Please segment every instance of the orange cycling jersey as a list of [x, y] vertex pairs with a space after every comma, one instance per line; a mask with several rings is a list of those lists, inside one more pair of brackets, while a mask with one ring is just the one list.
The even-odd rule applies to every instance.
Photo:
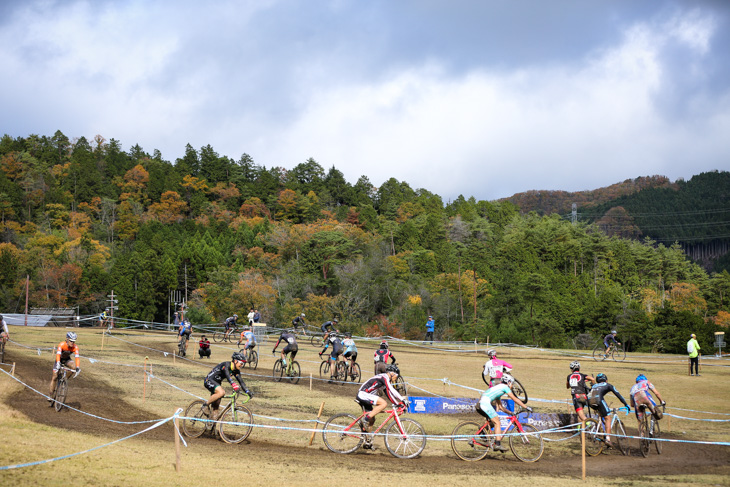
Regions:
[[70, 359], [72, 352], [75, 357], [76, 368], [80, 367], [80, 363], [79, 350], [78, 346], [74, 343], [72, 347], [69, 347], [67, 342], [63, 341], [58, 345], [56, 353], [56, 362], [66, 361]]

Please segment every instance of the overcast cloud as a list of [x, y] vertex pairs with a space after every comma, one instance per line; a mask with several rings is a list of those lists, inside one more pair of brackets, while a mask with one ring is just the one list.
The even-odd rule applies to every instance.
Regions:
[[2, 109], [0, 132], [16, 137], [37, 134], [116, 138], [127, 150], [136, 143], [149, 153], [158, 148], [170, 162], [182, 156], [187, 142], [197, 149], [209, 144], [220, 154], [236, 159], [248, 152], [258, 165], [290, 168], [312, 157], [326, 169], [336, 166], [352, 184], [364, 174], [377, 186], [392, 177], [440, 195], [447, 201], [461, 194], [489, 201], [532, 189], [577, 191], [602, 187], [634, 177], [659, 174], [675, 179], [714, 169], [730, 170], [730, 2], [714, 1], [637, 2], [633, 1], [343, 0], [161, 1], [29, 1], [0, 3], [0, 105]]

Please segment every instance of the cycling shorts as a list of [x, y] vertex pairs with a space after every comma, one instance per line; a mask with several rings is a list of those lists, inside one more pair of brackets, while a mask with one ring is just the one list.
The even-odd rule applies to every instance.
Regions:
[[221, 384], [215, 381], [206, 378], [204, 381], [204, 385], [207, 390], [212, 394], [214, 393], [216, 388], [221, 386]]
[[375, 374], [381, 374], [386, 372], [387, 365], [383, 362], [376, 362], [375, 365]]
[[246, 344], [245, 350], [252, 350], [256, 347], [256, 343], [251, 343], [247, 345]]
[[298, 346], [289, 344], [282, 351], [285, 355], [289, 353], [291, 353], [291, 359], [293, 360], [296, 355], [298, 351]]
[[596, 410], [599, 414], [601, 418], [604, 418], [609, 415], [610, 411], [608, 406], [605, 400], [603, 400], [596, 406], [591, 406], [592, 409]]
[[576, 394], [574, 395], [573, 396], [573, 401], [574, 409], [577, 411], [583, 410], [582, 409], [587, 406], [587, 394]]
[[497, 412], [493, 406], [492, 407], [491, 401], [488, 397], [482, 396], [479, 402], [479, 406], [486, 415], [491, 419], [497, 417]]
[[191, 330], [182, 330], [180, 334], [180, 336], [184, 335], [188, 338], [189, 338], [191, 334]]
[[357, 352], [349, 351], [351, 352], [347, 352], [344, 354], [345, 358], [351, 359], [354, 361], [356, 361], [357, 357]]
[[342, 354], [342, 352], [341, 350], [336, 352], [333, 350], [330, 355], [330, 359], [336, 361], [338, 357]]
[[[73, 369], [75, 369], [75, 360], [73, 363], [69, 364], [72, 360], [72, 356], [66, 357], [62, 356], [60, 362], [59, 362], [61, 367], [67, 367]], [[56, 371], [55, 366], [55, 361], [53, 370]]]
[[363, 391], [359, 391], [356, 397], [358, 403], [364, 407], [366, 411], [372, 411], [373, 407], [377, 402], [379, 398], [378, 395], [370, 393]]

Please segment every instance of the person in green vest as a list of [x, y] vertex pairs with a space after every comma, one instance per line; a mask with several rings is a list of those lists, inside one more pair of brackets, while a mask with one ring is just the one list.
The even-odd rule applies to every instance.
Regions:
[[[701, 349], [696, 339], [696, 335], [691, 333], [691, 337], [687, 344], [687, 349], [689, 356], [689, 362], [690, 376], [694, 375], [699, 376], [699, 371], [698, 367], [699, 363], [699, 353]], [[694, 367], [694, 374], [693, 371], [693, 365]]]

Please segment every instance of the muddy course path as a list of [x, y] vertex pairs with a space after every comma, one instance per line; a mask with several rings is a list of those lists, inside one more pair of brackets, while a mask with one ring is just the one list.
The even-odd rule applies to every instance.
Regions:
[[[551, 448], [552, 442], [546, 442], [544, 456], [534, 464], [520, 462], [509, 452], [499, 455], [492, 453], [484, 460], [477, 462], [460, 461], [453, 453], [443, 454], [430, 453], [428, 444], [420, 459], [400, 460], [389, 455], [380, 439], [375, 452], [362, 450], [350, 455], [338, 455], [329, 451], [322, 443], [319, 434], [312, 447], [300, 447], [266, 440], [266, 429], [255, 429], [249, 439], [239, 446], [228, 445], [215, 438], [204, 437], [190, 441], [188, 448], [202, 448], [228, 455], [237, 448], [246, 450], [246, 455], [280, 458], [291, 467], [337, 463], [355, 472], [364, 468], [379, 469], [393, 473], [422, 472], [459, 475], [509, 472], [513, 474], [555, 476], [580, 476], [581, 459], [578, 449]], [[657, 455], [653, 449], [648, 458], [641, 458], [635, 445], [627, 457], [614, 452], [587, 459], [588, 475], [593, 476], [636, 478], [649, 475], [673, 475], [695, 473], [730, 475], [730, 447], [681, 443], [664, 443], [663, 454]], [[122, 424], [105, 421], [65, 409], [58, 413], [50, 407], [46, 399], [26, 387], [8, 399], [7, 406], [21, 412], [35, 422], [59, 428], [95, 435], [124, 437], [142, 430], [150, 424]], [[101, 383], [81, 374], [70, 382], [69, 406], [93, 415], [128, 422], [157, 419], [148, 412], [125, 402], [123, 393], [107, 383]], [[15, 357], [19, 380], [46, 394], [50, 377], [50, 368], [47, 360], [21, 355]], [[172, 425], [168, 424], [139, 436], [137, 440], [173, 441]], [[335, 395], [344, 393], [336, 386], [322, 385], [323, 393]]]

